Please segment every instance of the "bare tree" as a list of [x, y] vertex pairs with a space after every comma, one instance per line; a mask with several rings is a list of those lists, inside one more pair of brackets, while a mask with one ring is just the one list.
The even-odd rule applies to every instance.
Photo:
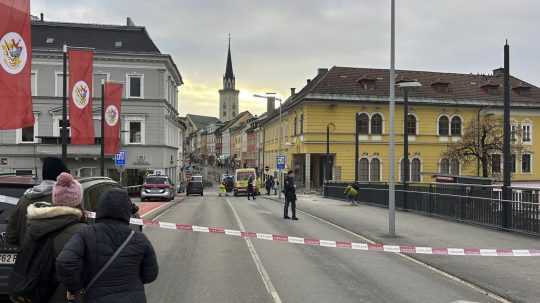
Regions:
[[[478, 161], [482, 169], [482, 177], [489, 177], [492, 165], [491, 160], [491, 155], [497, 153], [502, 155], [504, 138], [503, 131], [503, 119], [491, 115], [487, 115], [477, 119], [472, 119], [465, 128], [461, 140], [448, 144], [447, 149], [443, 154], [444, 157], [451, 159], [459, 159], [464, 165], [471, 164]], [[519, 126], [514, 134], [512, 134], [512, 142], [511, 149], [512, 153], [518, 154], [522, 150], [521, 139], [521, 132]]]

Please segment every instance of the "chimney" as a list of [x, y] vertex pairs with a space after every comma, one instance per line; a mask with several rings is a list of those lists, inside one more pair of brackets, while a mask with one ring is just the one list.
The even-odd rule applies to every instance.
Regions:
[[269, 97], [271, 96], [267, 97], [267, 114], [269, 115], [275, 111], [275, 97]]
[[324, 73], [328, 72], [328, 68], [318, 68], [318, 75], [324, 74]]
[[503, 67], [499, 67], [501, 68], [494, 69], [493, 72], [493, 76], [497, 77], [504, 76], [504, 71], [505, 71]]
[[291, 96], [294, 96], [295, 94], [295, 88], [290, 88], [291, 94]]
[[43, 22], [44, 20], [44, 14], [42, 13], [40, 13], [40, 21]]
[[127, 17], [126, 21], [126, 25], [129, 26], [135, 26], [135, 24], [131, 18], [129, 17]]

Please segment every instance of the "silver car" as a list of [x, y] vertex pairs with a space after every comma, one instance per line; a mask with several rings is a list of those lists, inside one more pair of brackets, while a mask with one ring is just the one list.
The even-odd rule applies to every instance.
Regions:
[[152, 200], [152, 199], [170, 201], [174, 199], [175, 195], [175, 191], [174, 187], [170, 182], [168, 176], [154, 175], [150, 175], [145, 178], [141, 191], [141, 201]]

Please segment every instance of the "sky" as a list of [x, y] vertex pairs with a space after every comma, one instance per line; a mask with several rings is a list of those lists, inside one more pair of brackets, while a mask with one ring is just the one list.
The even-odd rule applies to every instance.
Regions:
[[[171, 54], [180, 70], [185, 83], [179, 90], [180, 114], [218, 115], [219, 95], [226, 62], [228, 32], [232, 38], [231, 50], [237, 88], [240, 92], [240, 111], [247, 110], [258, 115], [265, 111], [265, 100], [253, 98], [254, 93], [276, 92], [285, 98], [290, 95], [290, 88], [302, 89], [308, 78], [314, 78], [318, 68], [341, 66], [388, 68], [390, 49], [390, 0], [271, 0], [100, 0], [84, 1], [50, 0], [31, 0], [31, 10], [34, 15], [44, 14], [47, 21], [117, 24], [124, 24], [129, 15], [137, 25], [146, 27], [153, 40], [163, 53]], [[486, 74], [503, 65], [503, 46], [507, 38], [511, 47], [511, 74], [535, 85], [540, 86], [540, 37], [538, 33], [540, 26], [540, 1], [536, 0], [431, 0], [396, 0], [396, 66], [400, 69]]]

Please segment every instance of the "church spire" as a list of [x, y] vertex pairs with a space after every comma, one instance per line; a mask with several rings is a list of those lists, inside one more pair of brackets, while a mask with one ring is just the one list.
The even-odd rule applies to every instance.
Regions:
[[228, 55], [227, 56], [226, 72], [224, 78], [224, 80], [234, 80], [234, 75], [232, 63], [230, 46], [231, 38], [229, 33]]

